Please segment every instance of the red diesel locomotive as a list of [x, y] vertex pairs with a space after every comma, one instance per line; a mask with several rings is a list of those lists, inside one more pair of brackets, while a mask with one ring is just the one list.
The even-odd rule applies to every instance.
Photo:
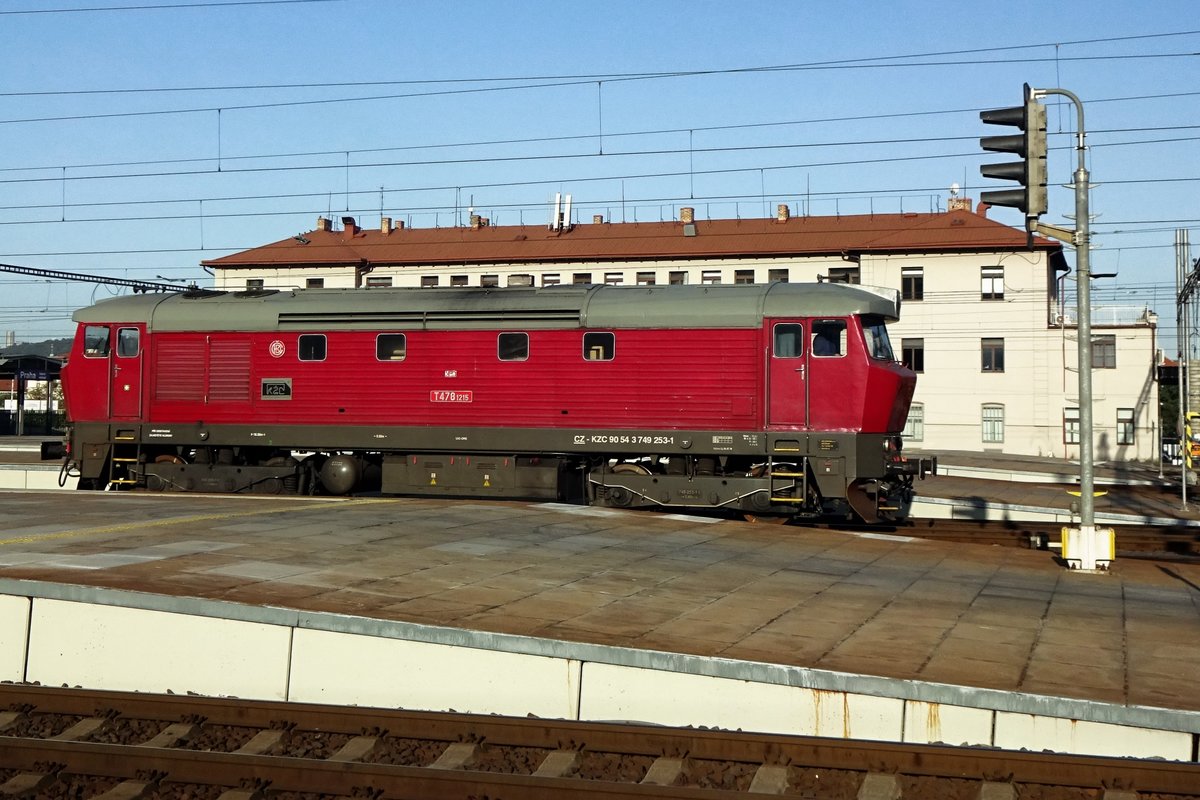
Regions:
[[908, 515], [914, 475], [923, 477], [930, 464], [902, 457], [901, 437], [916, 377], [894, 358], [884, 324], [899, 318], [897, 293], [839, 284], [772, 284], [765, 285], [311, 290], [145, 294], [109, 299], [75, 313], [78, 329], [63, 381], [69, 419], [68, 468], [84, 488], [134, 488], [184, 491], [347, 494], [367, 491], [411, 495], [535, 498], [628, 507], [731, 509], [758, 518], [858, 517], [869, 522], [894, 522]]

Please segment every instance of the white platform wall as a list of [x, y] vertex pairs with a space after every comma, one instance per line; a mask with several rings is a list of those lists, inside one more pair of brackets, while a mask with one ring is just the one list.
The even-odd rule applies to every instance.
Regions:
[[[1038, 750], [1176, 760], [1192, 760], [1200, 713], [1110, 705], [829, 672], [555, 641], [205, 601], [191, 601], [140, 594], [66, 587], [80, 599], [0, 594], [0, 680], [101, 689], [218, 696], [600, 721], [635, 721], [672, 726], [703, 726], [786, 734]], [[144, 607], [156, 603], [181, 609]]]

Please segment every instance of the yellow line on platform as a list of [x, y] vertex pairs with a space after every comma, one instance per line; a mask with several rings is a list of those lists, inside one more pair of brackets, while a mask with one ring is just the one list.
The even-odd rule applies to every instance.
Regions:
[[101, 534], [126, 532], [163, 527], [180, 524], [233, 519], [271, 514], [317, 510], [326, 510], [336, 507], [377, 503], [394, 503], [398, 500], [383, 498], [360, 498], [360, 499], [329, 502], [298, 507], [292, 506], [213, 514], [204, 514], [173, 518], [150, 520], [89, 528], [74, 529], [50, 533], [36, 534], [0, 539], [0, 546], [14, 544], [97, 535]]

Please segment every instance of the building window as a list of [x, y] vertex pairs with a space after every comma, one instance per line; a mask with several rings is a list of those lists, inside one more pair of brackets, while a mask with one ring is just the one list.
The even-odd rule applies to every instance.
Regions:
[[1004, 406], [999, 404], [983, 404], [982, 409], [982, 443], [1004, 443]]
[[802, 325], [793, 323], [779, 323], [773, 327], [773, 339], [774, 343], [773, 354], [776, 358], [798, 358], [804, 355], [804, 330]]
[[614, 360], [615, 354], [615, 334], [611, 332], [586, 332], [583, 337], [583, 356], [585, 360], [600, 361]]
[[685, 271], [675, 270], [677, 271], [670, 271], [668, 277], [668, 281], [670, 285], [686, 285], [688, 282], [688, 273]]
[[393, 280], [391, 276], [378, 276], [368, 275], [366, 281], [366, 286], [368, 289], [379, 288], [390, 288], [393, 284]]
[[923, 300], [923, 267], [904, 267], [902, 270], [902, 300]]
[[902, 437], [909, 441], [918, 442], [923, 441], [924, 421], [924, 413], [923, 404], [919, 403], [913, 403], [910, 407], [904, 428], [902, 432]]
[[1079, 408], [1065, 408], [1063, 414], [1063, 444], [1080, 444], [1080, 413]]
[[327, 356], [326, 336], [322, 334], [307, 334], [298, 336], [298, 359], [304, 361], [324, 361]]
[[781, 282], [785, 283], [789, 282], [789, 270], [786, 268], [774, 268], [768, 270], [768, 282]]
[[1118, 445], [1133, 445], [1135, 442], [1135, 410], [1131, 408], [1119, 408], [1117, 411], [1117, 420], [1116, 437]]
[[981, 343], [981, 372], [1004, 372], [1005, 368], [1004, 361], [1004, 338], [982, 338]]
[[924, 373], [924, 342], [923, 338], [902, 338], [901, 342], [902, 356], [902, 361], [907, 367], [915, 372]]
[[560, 285], [561, 281], [560, 275], [556, 273], [552, 274], [544, 274], [541, 276], [542, 286], [553, 286]]
[[821, 320], [812, 322], [812, 355], [820, 357], [833, 357], [845, 355], [846, 350], [846, 322], [842, 320]]
[[510, 287], [534, 287], [534, 278], [532, 274], [513, 274], [508, 276], [506, 284]]
[[1004, 278], [1003, 267], [982, 267], [981, 272], [981, 300], [1004, 300]]
[[572, 283], [576, 285], [588, 285], [592, 284], [592, 273], [588, 272], [577, 272], [573, 274]]
[[498, 358], [502, 361], [526, 361], [529, 356], [529, 338], [527, 333], [518, 332], [516, 333], [500, 333], [498, 337]]
[[1091, 337], [1092, 367], [1095, 369], [1116, 369], [1116, 338], [1114, 334], [1104, 334]]
[[734, 284], [753, 284], [755, 281], [754, 269], [737, 269], [734, 274]]
[[465, 287], [469, 285], [469, 279], [467, 275], [452, 275], [450, 278], [450, 286], [455, 287]]
[[258, 278], [256, 279], [247, 279], [245, 287], [246, 291], [260, 291], [264, 289], [264, 279]]
[[605, 274], [604, 283], [608, 285], [619, 285], [623, 283], [624, 277], [623, 273], [619, 272], [607, 272]]
[[403, 361], [406, 356], [406, 335], [402, 333], [385, 333], [377, 335], [377, 361]]
[[480, 287], [499, 287], [499, 276], [496, 274], [489, 274], [480, 276]]
[[439, 275], [426, 275], [420, 277], [420, 284], [421, 288], [433, 288], [439, 285]]
[[656, 274], [652, 271], [639, 271], [636, 276], [636, 281], [638, 285], [656, 285]]
[[860, 271], [859, 267], [831, 267], [829, 271], [828, 280], [833, 283], [860, 284]]
[[319, 289], [324, 287], [324, 278], [306, 278], [306, 289]]
[[702, 284], [721, 284], [721, 274], [720, 270], [703, 270], [701, 274], [701, 280]]

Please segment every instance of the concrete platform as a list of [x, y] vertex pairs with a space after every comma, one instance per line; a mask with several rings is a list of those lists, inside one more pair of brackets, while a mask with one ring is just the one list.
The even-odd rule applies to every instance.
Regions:
[[1068, 573], [1044, 552], [570, 506], [397, 499], [319, 499], [11, 492], [1, 494], [5, 531], [0, 536], [0, 679], [85, 686], [590, 719], [621, 719], [897, 741], [920, 741], [1195, 760], [1200, 729], [1200, 565], [1118, 560], [1110, 574]]

